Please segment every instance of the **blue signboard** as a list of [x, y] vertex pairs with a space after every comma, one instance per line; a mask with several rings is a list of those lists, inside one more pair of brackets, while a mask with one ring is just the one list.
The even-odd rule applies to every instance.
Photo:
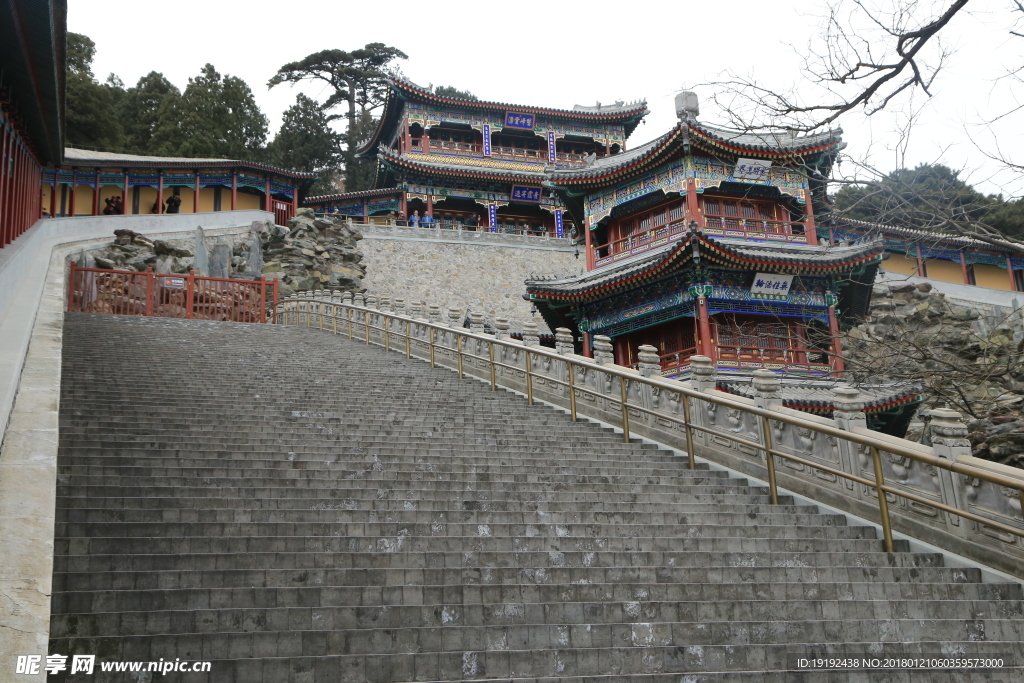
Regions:
[[555, 219], [556, 235], [560, 238], [564, 237], [564, 227], [562, 213], [562, 209], [555, 209]]
[[504, 127], [516, 128], [530, 130], [534, 129], [535, 123], [535, 116], [532, 114], [527, 114], [512, 112], [506, 112]]
[[496, 228], [497, 224], [497, 206], [494, 204], [488, 204], [488, 218], [489, 226], [492, 230]]
[[556, 159], [556, 142], [555, 135], [554, 131], [549, 131], [547, 135], [548, 153], [548, 159], [549, 163], [555, 163]]
[[483, 152], [484, 156], [491, 156], [491, 128], [490, 124], [483, 124], [483, 131], [482, 135], [483, 139]]
[[510, 197], [512, 201], [529, 202], [540, 202], [541, 198], [541, 187], [534, 187], [513, 185], [511, 189]]

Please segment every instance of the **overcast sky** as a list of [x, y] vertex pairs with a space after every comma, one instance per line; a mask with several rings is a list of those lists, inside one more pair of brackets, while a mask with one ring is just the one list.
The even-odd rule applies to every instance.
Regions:
[[[320, 84], [280, 85], [269, 91], [265, 84], [281, 65], [327, 48], [353, 49], [373, 41], [398, 47], [410, 56], [401, 66], [408, 77], [419, 84], [442, 84], [470, 90], [482, 99], [555, 107], [646, 99], [651, 113], [628, 142], [631, 147], [662, 134], [676, 122], [672, 97], [681, 87], [715, 80], [727, 69], [779, 86], [799, 85], [802, 62], [799, 53], [819, 30], [824, 2], [730, 0], [715, 3], [651, 0], [637, 3], [548, 0], [540, 3], [374, 2], [303, 0], [240, 3], [223, 0], [181, 0], [153, 5], [120, 0], [70, 0], [68, 29], [91, 37], [98, 47], [93, 69], [101, 81], [113, 71], [129, 86], [151, 70], [160, 71], [182, 90], [205, 63], [247, 81], [274, 131], [299, 90], [322, 102], [328, 94]], [[1018, 195], [1024, 191], [1020, 173], [1007, 173], [983, 155], [971, 138], [991, 153], [999, 145], [1004, 155], [1024, 163], [1023, 112], [1003, 118], [994, 136], [978, 123], [1024, 104], [1023, 90], [995, 77], [1024, 63], [1024, 39], [1009, 36], [1015, 18], [1010, 0], [977, 0], [948, 27], [947, 41], [957, 49], [950, 66], [935, 85], [932, 98], [915, 98], [922, 111], [905, 156], [909, 164], [939, 160], [968, 172], [968, 179], [986, 191]], [[842, 122], [850, 154], [859, 158], [870, 152], [872, 162], [887, 170], [898, 164], [899, 118], [850, 116]], [[722, 121], [709, 105], [706, 91], [701, 99], [703, 122]]]

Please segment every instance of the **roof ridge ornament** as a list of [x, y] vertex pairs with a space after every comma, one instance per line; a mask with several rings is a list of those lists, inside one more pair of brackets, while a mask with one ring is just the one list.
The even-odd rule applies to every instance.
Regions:
[[699, 99], [696, 92], [688, 90], [683, 86], [679, 92], [675, 95], [675, 105], [677, 117], [682, 121], [695, 121], [699, 115]]

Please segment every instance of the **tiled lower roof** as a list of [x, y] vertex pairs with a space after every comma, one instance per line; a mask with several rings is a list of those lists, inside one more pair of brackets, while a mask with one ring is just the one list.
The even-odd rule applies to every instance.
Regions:
[[832, 274], [848, 272], [867, 262], [881, 259], [883, 250], [882, 241], [873, 241], [838, 247], [827, 247], [786, 243], [766, 245], [740, 240], [717, 240], [698, 233], [689, 233], [677, 241], [638, 256], [569, 278], [538, 278], [526, 280], [527, 292], [537, 297], [564, 300], [581, 300], [606, 296], [614, 291], [635, 287], [682, 267], [699, 256], [701, 260], [715, 264], [786, 274]]

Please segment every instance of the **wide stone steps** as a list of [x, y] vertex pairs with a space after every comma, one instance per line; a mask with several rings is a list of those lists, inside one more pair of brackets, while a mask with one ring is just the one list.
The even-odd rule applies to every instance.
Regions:
[[[51, 622], [51, 633], [56, 637], [88, 637], [122, 631], [138, 634], [282, 631], [292, 628], [311, 630], [315, 625], [327, 629], [375, 629], [436, 628], [451, 625], [475, 627], [539, 625], [654, 624], [727, 622], [732, 623], [756, 622], [782, 624], [792, 621], [880, 620], [885, 621], [944, 621], [951, 610], [960, 611], [962, 604], [936, 600], [905, 601], [897, 604], [887, 601], [791, 601], [784, 603], [757, 600], [739, 604], [714, 602], [660, 602], [642, 601], [570, 603], [512, 603], [451, 605], [326, 607], [314, 608], [303, 607], [190, 610], [151, 610], [135, 612], [101, 612], [85, 615], [60, 615]], [[1019, 630], [1024, 603], [1018, 601], [971, 601], [969, 618], [960, 624], [990, 620]]]
[[[912, 552], [904, 541], [885, 554], [876, 531], [784, 496], [772, 506], [766, 488], [706, 467], [690, 471], [685, 458], [552, 410], [421, 362], [306, 329], [70, 314], [66, 317], [50, 653], [96, 654], [101, 661], [211, 660], [211, 673], [144, 677], [146, 682], [263, 683], [502, 681], [561, 683], [685, 683], [1014, 680], [1024, 664], [1024, 593], [1020, 584], [983, 583], [979, 569], [946, 567], [939, 554]], [[869, 655], [962, 654], [1013, 657], [1012, 666], [980, 677], [942, 667], [922, 672], [800, 672], [796, 659], [831, 654]], [[96, 673], [97, 683], [133, 681], [130, 673]]]

